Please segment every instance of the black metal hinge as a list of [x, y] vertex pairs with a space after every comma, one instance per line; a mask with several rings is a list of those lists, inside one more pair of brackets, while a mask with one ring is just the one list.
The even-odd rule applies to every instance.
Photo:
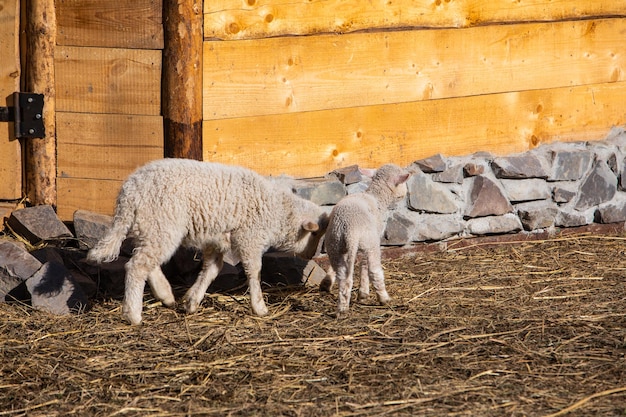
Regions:
[[44, 98], [43, 94], [13, 92], [13, 107], [0, 107], [0, 122], [14, 122], [15, 138], [41, 138], [45, 137], [45, 133], [43, 117], [43, 112]]

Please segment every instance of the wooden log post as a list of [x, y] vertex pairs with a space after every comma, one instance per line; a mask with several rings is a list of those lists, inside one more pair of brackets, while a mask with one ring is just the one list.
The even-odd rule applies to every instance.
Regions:
[[165, 33], [165, 43], [163, 59], [162, 106], [164, 121], [165, 156], [202, 160], [202, 55], [203, 33], [203, 0], [163, 0], [163, 14]]
[[54, 52], [56, 41], [56, 17], [54, 0], [33, 0], [21, 2], [25, 9], [26, 57], [24, 91], [44, 94], [44, 103], [43, 114], [45, 133], [45, 138], [24, 139], [26, 195], [33, 205], [48, 204], [56, 208], [57, 197], [56, 182], [56, 148], [55, 103]]

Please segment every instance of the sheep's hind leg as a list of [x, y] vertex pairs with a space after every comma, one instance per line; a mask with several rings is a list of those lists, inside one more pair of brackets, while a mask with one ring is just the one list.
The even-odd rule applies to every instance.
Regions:
[[142, 320], [142, 308], [143, 294], [147, 277], [152, 272], [155, 267], [155, 262], [151, 262], [149, 258], [140, 248], [127, 263], [125, 267], [126, 271], [124, 300], [122, 306], [122, 313], [125, 318], [129, 320], [131, 324], [136, 325], [140, 324]]
[[203, 256], [203, 266], [194, 284], [189, 289], [184, 297], [185, 303], [185, 309], [187, 313], [195, 313], [200, 305], [209, 286], [215, 279], [221, 270], [223, 265], [223, 254], [213, 249], [205, 249]]
[[349, 308], [352, 288], [353, 284], [353, 272], [354, 266], [352, 262], [344, 260], [336, 269], [336, 277], [338, 285], [338, 294], [337, 317], [339, 319], [349, 317]]
[[384, 273], [381, 262], [381, 258], [380, 251], [373, 252], [368, 255], [369, 277], [373, 287], [376, 292], [378, 300], [381, 305], [387, 304], [391, 299], [389, 295], [386, 290], [384, 279]]
[[370, 284], [368, 262], [365, 258], [361, 260], [360, 277], [360, 285], [358, 295], [358, 301], [362, 302], [366, 301], [369, 297], [370, 293]]
[[153, 269], [148, 276], [148, 282], [150, 286], [152, 292], [154, 296], [162, 302], [162, 304], [168, 307], [171, 307], [175, 305], [175, 299], [173, 294], [172, 289], [167, 279], [159, 266]]

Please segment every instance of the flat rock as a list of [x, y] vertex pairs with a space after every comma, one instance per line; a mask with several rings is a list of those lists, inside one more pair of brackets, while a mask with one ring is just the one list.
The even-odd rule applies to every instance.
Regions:
[[464, 178], [463, 165], [459, 164], [447, 168], [443, 171], [432, 174], [433, 181], [443, 183], [447, 183], [462, 184]]
[[551, 188], [545, 180], [539, 179], [531, 179], [511, 180], [503, 179], [500, 181], [509, 200], [514, 203], [550, 199], [552, 196], [552, 192]]
[[575, 208], [580, 211], [584, 211], [591, 207], [596, 206], [611, 200], [617, 191], [617, 178], [606, 162], [601, 160], [598, 160], [581, 184], [575, 205]]
[[587, 150], [581, 150], [565, 151], [561, 150], [552, 152], [552, 171], [548, 179], [551, 181], [569, 181], [581, 179], [588, 170], [593, 159], [593, 156], [591, 152]]
[[446, 168], [446, 160], [441, 154], [437, 154], [430, 157], [424, 159], [418, 160], [413, 163], [423, 171], [421, 172], [428, 173], [443, 172]]
[[558, 185], [554, 186], [552, 194], [553, 201], [557, 203], [567, 203], [571, 201], [576, 196], [576, 192], [575, 188], [576, 184], [568, 186], [566, 185]]
[[348, 185], [360, 182], [365, 178], [361, 169], [359, 169], [358, 165], [352, 165], [350, 166], [344, 167], [333, 171], [329, 174], [336, 177], [339, 181], [345, 185]]
[[106, 233], [111, 226], [113, 221], [113, 217], [84, 210], [75, 210], [73, 217], [74, 231], [79, 243], [79, 248], [85, 250], [91, 249]]
[[87, 308], [88, 302], [87, 297], [80, 286], [76, 283], [70, 272], [66, 269], [64, 265], [53, 261], [45, 263], [35, 274], [26, 281], [26, 285], [31, 296], [31, 305], [36, 309], [59, 315], [63, 315], [75, 312], [82, 312]]
[[549, 173], [536, 155], [535, 155], [528, 152], [520, 155], [507, 157], [495, 158], [491, 164], [493, 172], [494, 172], [497, 178], [515, 179], [534, 178], [547, 178]]
[[444, 185], [433, 181], [429, 175], [421, 173], [415, 173], [410, 178], [407, 185], [409, 196], [408, 201], [408, 205], [412, 210], [444, 214], [454, 213], [459, 210], [459, 204], [453, 193]]
[[293, 190], [296, 194], [319, 205], [327, 205], [336, 204], [340, 199], [346, 195], [346, 190], [343, 184], [338, 179], [331, 179], [322, 178], [318, 179], [310, 179], [306, 181], [298, 181], [294, 183]]
[[609, 202], [599, 206], [596, 212], [595, 217], [595, 221], [599, 223], [607, 224], [614, 223], [621, 223], [626, 221], [626, 200], [623, 196], [615, 201]]
[[568, 207], [563, 207], [565, 208], [560, 208], [555, 218], [555, 227], [578, 227], [588, 225], [594, 222], [593, 209], [586, 212], [581, 212]]
[[57, 216], [53, 208], [48, 205], [41, 205], [17, 210], [13, 212], [8, 219], [7, 223], [14, 232], [23, 237], [32, 244], [37, 244], [43, 241], [54, 241], [73, 237], [72, 233], [62, 221]]
[[10, 241], [4, 241], [0, 240], [0, 302], [14, 300], [24, 300], [26, 297], [23, 290], [18, 289], [26, 280], [34, 274], [42, 267], [42, 263], [35, 258], [24, 248], [20, 245]]
[[465, 164], [463, 168], [463, 170], [464, 176], [468, 177], [472, 177], [485, 174], [486, 169], [485, 164], [473, 162], [468, 162], [470, 163]]
[[412, 230], [415, 226], [415, 222], [405, 214], [398, 212], [393, 212], [387, 221], [381, 242], [382, 245], [391, 246], [401, 246], [411, 242], [411, 238]]
[[458, 215], [449, 215], [425, 214], [420, 216], [420, 220], [416, 225], [412, 241], [436, 241], [443, 240], [462, 233], [465, 227], [465, 223], [460, 219]]
[[470, 188], [469, 201], [466, 209], [465, 216], [471, 218], [491, 216], [499, 216], [513, 211], [513, 207], [501, 190], [494, 182], [485, 176], [478, 176], [471, 178], [472, 182]]
[[516, 206], [519, 218], [525, 230], [529, 231], [549, 228], [555, 226], [555, 220], [559, 209], [553, 204], [555, 203], [541, 202], [539, 203], [530, 203], [520, 204]]
[[467, 230], [474, 235], [487, 235], [496, 234], [515, 233], [521, 231], [523, 227], [519, 218], [519, 217], [512, 213], [508, 213], [500, 216], [493, 216], [474, 218], [467, 221]]

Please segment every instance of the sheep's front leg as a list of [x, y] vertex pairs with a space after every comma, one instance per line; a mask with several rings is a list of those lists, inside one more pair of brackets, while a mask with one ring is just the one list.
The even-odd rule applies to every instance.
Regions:
[[261, 283], [261, 277], [262, 255], [251, 258], [242, 256], [242, 263], [248, 282], [251, 305], [253, 313], [258, 316], [262, 317], [268, 315], [268, 309], [264, 301], [260, 281]]
[[185, 303], [185, 308], [187, 313], [195, 313], [200, 305], [209, 286], [215, 279], [221, 270], [223, 265], [223, 254], [212, 249], [206, 249], [203, 254], [203, 266], [194, 284], [189, 289], [184, 297]]

